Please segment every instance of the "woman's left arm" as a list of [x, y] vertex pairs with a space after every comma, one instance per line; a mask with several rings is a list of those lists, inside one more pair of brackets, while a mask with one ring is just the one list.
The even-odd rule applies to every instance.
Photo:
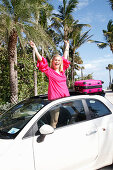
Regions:
[[66, 41], [63, 42], [65, 42], [65, 46], [64, 55], [63, 55], [66, 60], [69, 54], [69, 40]]

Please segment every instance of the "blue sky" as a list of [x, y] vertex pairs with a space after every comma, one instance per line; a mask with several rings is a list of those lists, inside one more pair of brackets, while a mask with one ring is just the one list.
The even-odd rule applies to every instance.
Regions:
[[[108, 0], [78, 0], [79, 4], [77, 8], [75, 10], [73, 14], [75, 20], [79, 20], [79, 23], [84, 24], [90, 24], [91, 26], [91, 30], [89, 33], [89, 35], [93, 35], [92, 39], [95, 40], [103, 41], [105, 42], [102, 30], [107, 30], [107, 25], [110, 19], [113, 19], [113, 11], [112, 11], [110, 6]], [[109, 48], [110, 47], [107, 47], [103, 49], [99, 49], [96, 44], [90, 43], [86, 43], [80, 47], [77, 51], [78, 51], [83, 61], [83, 65], [85, 68], [83, 71], [84, 75], [86, 75], [92, 73], [93, 73], [93, 78], [98, 80], [100, 79], [104, 81], [103, 88], [107, 88], [109, 84], [109, 73], [107, 69], [106, 71], [106, 68], [108, 65], [113, 63], [113, 55]], [[57, 10], [58, 5], [62, 4], [62, 0], [58, 0], [56, 1], [50, 0], [50, 2], [54, 4], [55, 9]], [[80, 75], [80, 71], [77, 71], [78, 75]], [[113, 73], [112, 72], [111, 70], [111, 76]]]

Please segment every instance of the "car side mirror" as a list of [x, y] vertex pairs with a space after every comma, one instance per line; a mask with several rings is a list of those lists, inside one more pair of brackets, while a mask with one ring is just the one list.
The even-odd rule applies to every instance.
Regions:
[[45, 136], [54, 132], [54, 128], [51, 126], [46, 124], [44, 125], [39, 129], [40, 135], [37, 139], [38, 144], [39, 143], [44, 141]]
[[51, 126], [47, 124], [43, 124], [45, 125], [41, 126], [40, 130], [39, 128], [40, 134], [45, 135], [46, 135], [50, 134], [54, 132], [54, 128]]

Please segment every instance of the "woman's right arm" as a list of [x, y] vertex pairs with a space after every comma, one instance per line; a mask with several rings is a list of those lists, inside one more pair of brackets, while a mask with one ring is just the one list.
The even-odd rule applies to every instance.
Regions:
[[42, 61], [42, 56], [40, 55], [34, 42], [30, 41], [30, 45], [34, 50], [39, 61]]

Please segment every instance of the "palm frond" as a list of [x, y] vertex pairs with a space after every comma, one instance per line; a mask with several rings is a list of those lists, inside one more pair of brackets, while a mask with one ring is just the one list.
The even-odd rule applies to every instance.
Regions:
[[81, 34], [80, 42], [80, 46], [81, 45], [88, 41], [92, 36], [92, 35], [89, 36], [88, 34], [90, 30], [87, 31]]
[[107, 25], [107, 29], [110, 33], [111, 32], [113, 31], [113, 21], [111, 20], [110, 19]]
[[18, 24], [17, 22], [15, 26], [18, 36], [18, 37], [20, 41], [21, 45], [23, 49], [23, 51], [26, 45], [26, 41], [25, 36], [23, 31], [24, 25], [23, 25], [18, 22]]
[[76, 7], [77, 7], [78, 1], [76, 0], [69, 0], [68, 5], [67, 3], [66, 15], [67, 15], [71, 14]]
[[110, 5], [113, 11], [113, 0], [109, 0]]
[[14, 13], [13, 12], [12, 4], [10, 0], [1, 0], [1, 4], [6, 8], [8, 13], [10, 14]]
[[105, 43], [104, 42], [93, 40], [89, 39], [88, 42], [91, 43], [99, 43], [97, 44], [101, 43]]
[[29, 25], [25, 25], [24, 27], [24, 31], [27, 36], [28, 41], [33, 40], [36, 44], [38, 46], [43, 46], [46, 52], [47, 50], [48, 52], [48, 48], [51, 47], [55, 49], [55, 46], [52, 40], [49, 35], [45, 32], [39, 24], [37, 25], [34, 24], [34, 27], [33, 27]]
[[97, 43], [97, 46], [102, 49], [110, 45], [107, 43]]

